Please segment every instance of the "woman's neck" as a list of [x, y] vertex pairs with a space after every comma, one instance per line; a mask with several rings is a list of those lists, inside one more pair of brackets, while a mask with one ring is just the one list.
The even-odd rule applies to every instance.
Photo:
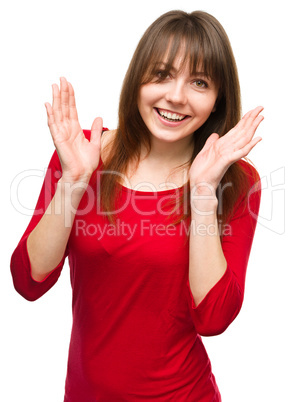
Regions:
[[193, 149], [192, 139], [184, 141], [184, 140], [172, 143], [160, 141], [153, 138], [151, 142], [151, 148], [149, 153], [144, 147], [142, 150], [140, 159], [138, 164], [129, 164], [129, 168], [127, 174], [129, 184], [125, 183], [126, 187], [136, 188], [140, 186], [142, 191], [150, 191], [150, 188], [154, 187], [158, 191], [166, 189], [174, 188], [183, 186], [188, 180], [188, 172], [189, 166], [187, 163], [191, 160]]
[[144, 148], [141, 153], [141, 160], [146, 159], [150, 160], [154, 165], [159, 165], [163, 168], [170, 169], [174, 169], [177, 167], [190, 161], [193, 151], [193, 136], [187, 137], [178, 141], [172, 142], [162, 141], [157, 138], [153, 137], [151, 139], [151, 148], [148, 153]]

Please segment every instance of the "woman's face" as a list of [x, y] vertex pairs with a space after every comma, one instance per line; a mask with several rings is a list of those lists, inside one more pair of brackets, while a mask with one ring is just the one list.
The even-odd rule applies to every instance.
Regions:
[[194, 132], [203, 125], [210, 115], [214, 110], [218, 92], [214, 82], [209, 79], [200, 71], [193, 75], [190, 74], [189, 65], [182, 66], [182, 59], [181, 55], [174, 59], [173, 67], [168, 76], [163, 76], [165, 69], [165, 60], [160, 67], [157, 76], [150, 82], [141, 86], [138, 99], [138, 108], [144, 122], [152, 135], [160, 140], [168, 142], [178, 141], [185, 138], [190, 139]]

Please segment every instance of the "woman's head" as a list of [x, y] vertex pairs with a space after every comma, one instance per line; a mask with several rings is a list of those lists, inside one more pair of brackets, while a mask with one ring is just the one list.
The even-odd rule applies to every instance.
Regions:
[[[125, 175], [130, 159], [139, 160], [143, 145], [148, 151], [151, 145], [150, 138], [150, 133], [141, 116], [138, 107], [138, 99], [141, 86], [153, 80], [158, 69], [158, 64], [165, 61], [167, 73], [173, 65], [174, 60], [182, 53], [185, 67], [189, 65], [191, 73], [201, 69], [214, 83], [218, 89], [217, 99], [212, 112], [202, 126], [196, 130], [193, 136], [194, 146], [192, 156], [188, 164], [192, 162], [205, 143], [208, 137], [214, 132], [222, 136], [228, 132], [241, 119], [241, 111], [240, 90], [236, 64], [228, 37], [220, 23], [210, 14], [200, 11], [189, 13], [181, 11], [170, 11], [157, 19], [145, 32], [136, 49], [125, 77], [121, 93], [119, 108], [119, 122], [117, 132], [108, 157], [104, 167], [106, 171], [115, 171]], [[220, 184], [221, 186], [226, 185], [227, 190], [223, 194], [223, 210], [221, 214], [221, 221], [225, 222], [233, 208], [238, 196], [246, 185], [244, 173], [238, 164], [233, 164], [226, 172]], [[101, 183], [101, 193], [102, 205], [106, 211], [112, 211], [114, 205], [117, 177], [113, 175], [103, 175]]]
[[206, 122], [195, 134], [195, 151], [193, 157], [200, 150], [209, 135], [213, 132], [217, 132], [222, 136], [240, 120], [240, 94], [238, 76], [235, 62], [229, 40], [221, 24], [212, 15], [199, 11], [188, 13], [181, 11], [170, 11], [157, 19], [146, 31], [140, 41], [135, 52], [126, 75], [122, 89], [119, 110], [119, 126], [127, 144], [132, 144], [133, 150], [137, 148], [136, 144], [149, 144], [149, 135], [138, 110], [138, 96], [140, 87], [154, 79], [160, 65], [165, 59], [166, 71], [171, 70], [174, 60], [181, 52], [184, 56], [184, 66], [187, 62], [192, 74], [200, 70], [213, 80], [218, 90], [218, 96], [215, 109]]

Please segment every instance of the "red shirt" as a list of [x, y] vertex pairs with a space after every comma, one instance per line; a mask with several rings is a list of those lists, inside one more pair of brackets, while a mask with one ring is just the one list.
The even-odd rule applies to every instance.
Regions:
[[[188, 285], [189, 243], [187, 233], [189, 223], [185, 220], [175, 226], [169, 217], [167, 201], [182, 189], [148, 192], [134, 191], [121, 186], [122, 191], [116, 205], [119, 210], [116, 225], [112, 225], [101, 213], [96, 197], [101, 169], [101, 164], [93, 175], [80, 204], [71, 233], [65, 255], [59, 265], [40, 283], [31, 278], [30, 264], [26, 245], [27, 237], [37, 224], [54, 194], [61, 167], [56, 151], [50, 162], [34, 215], [12, 256], [11, 267], [15, 288], [27, 300], [36, 300], [51, 288], [58, 279], [66, 257], [69, 261], [73, 298], [73, 324], [70, 345], [64, 402], [82, 402], [147, 401], [208, 402], [221, 401], [220, 395], [201, 336], [217, 335], [223, 332], [238, 314], [243, 300], [246, 269], [255, 229], [260, 199], [259, 187], [240, 197], [236, 205], [234, 215], [229, 224], [228, 231], [222, 239], [222, 248], [228, 265], [225, 273], [196, 308]], [[241, 201], [244, 196], [248, 196], [248, 208], [243, 208]], [[248, 172], [255, 168], [241, 161]], [[249, 188], [254, 184], [249, 178]]]

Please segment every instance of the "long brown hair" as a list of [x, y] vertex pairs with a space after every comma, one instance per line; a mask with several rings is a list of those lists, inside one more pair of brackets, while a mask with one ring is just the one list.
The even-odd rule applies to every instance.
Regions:
[[[202, 65], [204, 73], [212, 79], [219, 90], [215, 110], [208, 119], [194, 134], [194, 147], [192, 158], [188, 163], [189, 167], [210, 135], [215, 132], [222, 136], [235, 126], [241, 118], [241, 107], [240, 88], [236, 64], [227, 34], [216, 18], [206, 12], [198, 11], [190, 13], [176, 10], [168, 12], [158, 18], [146, 31], [139, 42], [129, 66], [122, 87], [119, 105], [119, 118], [118, 127], [107, 158], [104, 164], [104, 171], [115, 172], [122, 175], [126, 174], [128, 163], [132, 160], [139, 162], [142, 145], [150, 151], [150, 133], [142, 119], [138, 109], [138, 97], [140, 86], [149, 82], [155, 78], [157, 66], [165, 59], [167, 73], [171, 68], [181, 46], [185, 45], [185, 54], [192, 74]], [[245, 174], [240, 164], [236, 163], [229, 167], [220, 184], [219, 188], [227, 189], [222, 192], [222, 207], [219, 211], [219, 219], [223, 224], [228, 219], [239, 196], [247, 184]], [[114, 210], [116, 196], [118, 193], [117, 174], [104, 174], [101, 178], [101, 206], [107, 214]], [[109, 213], [109, 218], [112, 222], [115, 218]]]

